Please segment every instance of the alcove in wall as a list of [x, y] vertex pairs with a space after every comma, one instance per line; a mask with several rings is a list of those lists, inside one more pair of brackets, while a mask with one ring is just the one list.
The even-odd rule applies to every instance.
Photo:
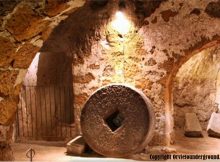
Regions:
[[[174, 79], [173, 88], [174, 127], [175, 137], [175, 145], [177, 146], [177, 150], [181, 151], [194, 152], [207, 152], [211, 153], [218, 152], [220, 145], [220, 139], [207, 136], [207, 127], [212, 113], [218, 111], [218, 90], [217, 77], [219, 72], [220, 58], [220, 50], [219, 46], [215, 46], [201, 51], [193, 56], [186, 62], [180, 67]], [[198, 119], [201, 126], [202, 130], [203, 137], [193, 138], [184, 136], [184, 130], [186, 119], [185, 117], [186, 113], [195, 113]], [[190, 124], [194, 124], [193, 122]]]
[[16, 126], [16, 140], [19, 141], [37, 140], [52, 141], [65, 141], [71, 139], [74, 135], [74, 129], [73, 125], [74, 121], [73, 104], [73, 97], [72, 74], [72, 59], [63, 53], [52, 53], [46, 52], [44, 53], [37, 53], [28, 70], [23, 82], [22, 89], [20, 95], [20, 101], [18, 107]]

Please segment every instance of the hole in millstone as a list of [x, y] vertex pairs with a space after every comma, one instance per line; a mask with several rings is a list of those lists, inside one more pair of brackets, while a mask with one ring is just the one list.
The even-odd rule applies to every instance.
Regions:
[[105, 121], [109, 127], [113, 132], [116, 131], [120, 126], [121, 128], [122, 123], [124, 120], [124, 118], [121, 113], [117, 110], [115, 111], [105, 119]]

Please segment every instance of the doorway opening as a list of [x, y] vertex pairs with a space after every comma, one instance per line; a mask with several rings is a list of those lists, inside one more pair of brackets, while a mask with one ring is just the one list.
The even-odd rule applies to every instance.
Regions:
[[[218, 108], [218, 90], [219, 88], [217, 84], [218, 80], [218, 75], [220, 67], [220, 48], [215, 46], [204, 50], [197, 54], [193, 56], [186, 62], [181, 66], [176, 75], [174, 79], [173, 89], [174, 125], [175, 141], [175, 145], [180, 152], [199, 153], [197, 152], [210, 153], [217, 153], [220, 148], [220, 139], [216, 137], [210, 137], [207, 132], [207, 128], [212, 114], [219, 111]], [[195, 119], [197, 120], [201, 128], [201, 136], [193, 137], [186, 137], [186, 124], [187, 122], [193, 127]], [[187, 114], [191, 114], [191, 119], [193, 118], [192, 122], [188, 122], [189, 118], [187, 119]]]
[[19, 97], [20, 99], [18, 107], [16, 125], [16, 142], [41, 141], [67, 141], [71, 139], [75, 136], [74, 118], [73, 99], [72, 72], [71, 67], [71, 60], [65, 54], [45, 53], [37, 53], [36, 57], [35, 57], [27, 71], [21, 90]]

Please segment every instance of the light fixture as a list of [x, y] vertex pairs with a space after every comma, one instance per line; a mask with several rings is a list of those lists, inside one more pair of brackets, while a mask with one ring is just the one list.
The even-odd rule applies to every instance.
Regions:
[[119, 34], [124, 35], [128, 33], [130, 29], [131, 25], [130, 21], [129, 21], [121, 11], [117, 11], [115, 15], [115, 19], [113, 20], [111, 24], [113, 29], [117, 31]]

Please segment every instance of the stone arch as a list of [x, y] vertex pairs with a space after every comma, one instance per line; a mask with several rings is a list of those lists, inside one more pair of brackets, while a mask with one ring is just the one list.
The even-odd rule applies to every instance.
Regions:
[[[98, 4], [93, 8], [91, 2], [87, 1], [84, 5], [74, 8], [63, 13], [63, 15], [68, 15], [67, 19], [61, 20], [52, 30], [51, 28], [46, 31], [44, 40], [42, 45], [40, 42], [40, 47], [34, 46], [27, 41], [24, 48], [20, 48], [20, 50], [29, 50], [33, 49], [31, 56], [28, 56], [28, 64], [25, 64], [25, 70], [29, 67], [32, 61], [37, 53], [42, 53], [39, 60], [41, 68], [42, 69], [46, 66], [49, 67], [56, 66], [57, 61], [50, 63], [48, 60], [45, 66], [45, 59], [53, 59], [53, 57], [56, 57], [58, 62], [66, 61], [69, 62], [82, 62], [82, 54], [89, 55], [91, 48], [90, 39], [94, 40], [99, 38], [101, 36], [99, 34], [100, 26], [106, 23], [110, 17], [111, 13], [109, 13], [100, 7], [103, 4]], [[40, 73], [37, 82], [44, 80], [45, 83], [50, 82], [61, 82], [59, 77], [59, 81], [52, 78], [52, 74], [56, 74], [56, 70], [52, 72], [48, 78], [42, 78], [45, 76], [45, 72], [43, 69]], [[13, 108], [12, 108], [14, 112], [8, 112], [11, 114], [7, 117], [11, 120], [4, 119], [0, 123], [4, 125], [8, 125], [14, 117], [15, 112]], [[10, 41], [2, 37], [2, 41], [8, 46], [10, 54], [15, 51], [13, 44], [10, 44]], [[23, 35], [15, 36], [16, 41], [24, 41], [28, 40], [34, 36], [32, 35], [27, 37]], [[16, 7], [17, 12], [23, 12], [19, 10], [25, 9], [30, 10], [27, 4], [22, 2], [20, 5], [19, 3], [17, 9]], [[21, 83], [26, 73], [23, 71], [19, 79], [19, 83]], [[20, 84], [14, 87], [18, 96], [20, 89]], [[107, 10], [112, 12], [114, 5], [109, 5]], [[16, 102], [10, 106], [17, 107], [15, 106], [18, 101], [16, 96]], [[41, 34], [41, 29], [38, 30], [36, 35]], [[18, 13], [15, 12], [14, 15], [18, 17]], [[67, 78], [65, 82], [70, 82]], [[61, 60], [64, 55], [65, 59]], [[10, 76], [18, 75], [17, 73]], [[85, 28], [85, 24], [89, 24]], [[28, 31], [28, 35], [32, 31]], [[14, 60], [11, 64], [15, 64]], [[42, 23], [41, 20], [38, 23]], [[82, 22], [82, 17], [84, 18]], [[36, 24], [34, 25], [40, 25]]]
[[220, 38], [218, 35], [211, 40], [204, 40], [185, 52], [185, 56], [181, 57], [173, 66], [172, 70], [169, 74], [166, 82], [165, 99], [165, 113], [168, 120], [166, 122], [166, 133], [167, 145], [170, 145], [172, 142], [173, 144], [174, 133], [173, 126], [174, 128], [173, 112], [174, 114], [173, 103], [173, 90], [172, 92], [173, 85], [173, 81], [180, 67], [185, 63], [193, 56], [206, 49], [220, 45]]
[[[36, 72], [34, 80], [28, 79], [25, 80], [24, 84], [32, 86], [41, 86], [60, 85], [69, 86], [74, 92], [73, 85], [73, 79], [72, 64], [77, 64], [83, 62], [83, 58], [91, 54], [91, 42], [100, 38], [101, 27], [105, 26], [109, 19], [112, 14], [102, 9], [93, 9], [88, 1], [83, 7], [79, 8], [68, 16], [65, 20], [61, 21], [51, 32], [48, 37], [48, 39], [44, 41], [42, 46], [38, 52], [36, 56], [38, 60]], [[74, 118], [75, 127], [76, 127], [74, 134], [80, 133], [80, 126], [78, 120], [79, 116], [77, 112], [74, 112], [75, 117]], [[116, 5], [110, 5], [110, 3], [107, 7], [107, 11], [113, 12]], [[73, 107], [73, 112], [78, 110]], [[29, 75], [31, 78], [31, 74], [27, 73], [26, 76]], [[72, 100], [74, 104], [74, 97]], [[85, 26], [86, 22], [88, 26]], [[82, 20], [81, 18], [85, 18]], [[30, 119], [26, 119], [27, 121]]]

